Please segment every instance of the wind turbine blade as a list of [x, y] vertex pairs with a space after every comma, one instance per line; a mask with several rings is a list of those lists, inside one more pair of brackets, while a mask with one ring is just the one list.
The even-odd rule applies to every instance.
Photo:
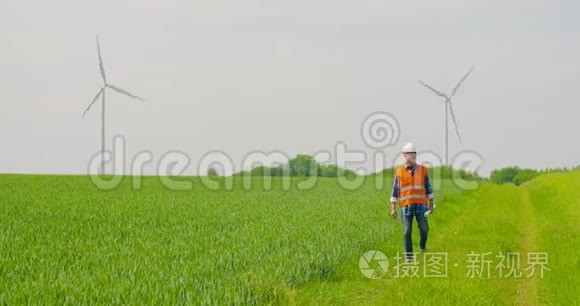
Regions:
[[89, 111], [93, 104], [95, 104], [100, 96], [103, 94], [104, 88], [105, 87], [101, 88], [92, 101], [88, 106], [84, 112], [83, 113], [82, 118], [84, 118], [84, 117], [88, 111]]
[[452, 91], [450, 98], [454, 96], [459, 88], [462, 84], [467, 78], [473, 70], [475, 68], [471, 67], [469, 70], [457, 84]]
[[447, 103], [449, 103], [449, 108], [450, 112], [454, 125], [456, 134], [460, 143], [462, 143], [461, 137], [460, 136], [458, 127], [457, 123], [453, 110], [451, 102], [448, 100], [447, 99]]
[[132, 94], [120, 88], [113, 85], [106, 85], [110, 88], [118, 92], [119, 93], [126, 95], [134, 99], [135, 99], [139, 100], [144, 101], [144, 99], [138, 96]]
[[100, 72], [104, 83], [106, 84], [107, 83], [105, 71], [101, 54], [100, 46], [98, 37], [97, 35], [96, 39], [98, 55]]
[[420, 84], [426, 87], [432, 91], [439, 96], [447, 99], [448, 98], [447, 95], [441, 92], [440, 92], [427, 84], [421, 81], [419, 81]]

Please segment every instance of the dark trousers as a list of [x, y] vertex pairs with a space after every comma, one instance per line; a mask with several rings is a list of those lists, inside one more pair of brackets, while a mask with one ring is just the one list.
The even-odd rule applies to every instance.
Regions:
[[412, 238], [412, 228], [413, 218], [417, 219], [418, 226], [420, 233], [420, 240], [419, 245], [422, 250], [426, 248], [426, 244], [428, 235], [429, 228], [428, 224], [427, 219], [424, 215], [425, 210], [409, 210], [401, 209], [401, 215], [403, 227], [403, 237], [405, 249], [405, 252], [408, 258], [412, 256], [413, 251]]

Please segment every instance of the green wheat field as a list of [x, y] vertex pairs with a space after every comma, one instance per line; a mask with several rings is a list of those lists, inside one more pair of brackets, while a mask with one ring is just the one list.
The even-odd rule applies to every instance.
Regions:
[[[393, 259], [403, 248], [401, 222], [389, 217], [387, 204], [392, 183], [391, 177], [367, 176], [363, 186], [354, 190], [343, 189], [334, 178], [321, 178], [311, 190], [296, 189], [301, 179], [293, 178], [290, 190], [281, 189], [281, 178], [272, 178], [272, 188], [264, 191], [262, 178], [251, 178], [252, 190], [243, 190], [241, 177], [235, 177], [233, 189], [210, 190], [202, 186], [198, 177], [180, 179], [193, 181], [193, 189], [188, 191], [168, 190], [154, 177], [144, 177], [141, 189], [132, 189], [131, 177], [125, 177], [118, 189], [101, 191], [85, 176], [0, 175], [0, 304], [340, 304], [499, 304], [503, 305], [578, 304], [580, 294], [580, 171], [541, 175], [521, 186], [480, 183], [477, 189], [463, 192], [450, 181], [444, 181], [444, 192], [437, 192], [437, 210], [429, 219], [428, 252], [446, 252], [449, 260], [448, 274], [445, 278], [395, 277]], [[550, 257], [542, 278], [537, 270], [533, 276], [501, 278], [493, 265], [490, 276], [468, 278], [467, 253], [497, 253], [521, 252], [522, 272], [529, 252], [546, 252]], [[380, 279], [365, 278], [359, 268], [359, 259], [368, 250], [380, 250], [391, 260], [391, 269]], [[418, 230], [414, 222], [414, 243], [417, 250]], [[419, 265], [426, 263], [419, 257]]]

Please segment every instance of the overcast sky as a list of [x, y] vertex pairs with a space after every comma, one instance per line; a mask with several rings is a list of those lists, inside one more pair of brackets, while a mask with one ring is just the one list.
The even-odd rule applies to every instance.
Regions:
[[[406, 141], [414, 142], [419, 149], [443, 153], [443, 102], [416, 82], [421, 79], [448, 93], [472, 64], [476, 68], [455, 97], [453, 107], [464, 143], [450, 133], [450, 155], [466, 150], [476, 151], [485, 160], [479, 172], [487, 175], [492, 169], [509, 165], [538, 168], [580, 165], [580, 143], [578, 133], [580, 67], [580, 1], [426, 1], [421, 4], [411, 1], [360, 0], [248, 1], [77, 1], [24, 1], [0, 0], [0, 173], [87, 173], [88, 161], [100, 149], [100, 103], [82, 120], [81, 115], [101, 86], [94, 38], [98, 32], [109, 82], [148, 99], [142, 103], [110, 92], [107, 96], [107, 148], [115, 135], [124, 135], [129, 156], [146, 149], [153, 153], [154, 162], [145, 169], [150, 174], [163, 153], [176, 150], [185, 151], [192, 161], [187, 173], [194, 173], [199, 159], [210, 150], [226, 151], [239, 168], [245, 155], [253, 151], [281, 151], [291, 155], [332, 149], [341, 140], [349, 149], [373, 152], [360, 138], [361, 121], [372, 112], [383, 111], [396, 117], [400, 125], [399, 143], [384, 150], [391, 161]], [[373, 170], [373, 162], [351, 165]]]

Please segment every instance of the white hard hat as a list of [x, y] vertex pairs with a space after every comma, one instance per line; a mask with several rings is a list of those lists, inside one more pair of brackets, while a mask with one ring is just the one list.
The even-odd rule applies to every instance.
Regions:
[[416, 149], [414, 144], [412, 143], [408, 143], [403, 147], [402, 151], [403, 153], [416, 152]]

